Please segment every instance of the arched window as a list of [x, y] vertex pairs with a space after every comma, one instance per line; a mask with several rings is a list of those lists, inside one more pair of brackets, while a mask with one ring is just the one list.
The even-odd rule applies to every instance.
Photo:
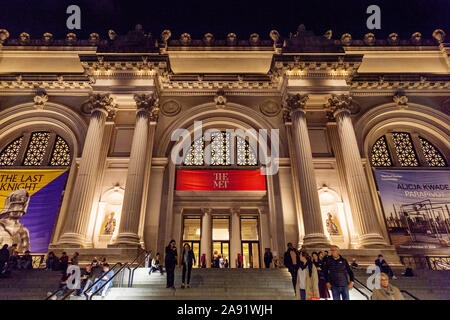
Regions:
[[[232, 147], [233, 141], [231, 133], [225, 132], [216, 132], [211, 135], [211, 141], [209, 147], [211, 159], [211, 166], [229, 166], [233, 164], [232, 159], [236, 159], [236, 164], [239, 166], [253, 166], [257, 165], [257, 153], [246, 139], [236, 135], [236, 148]], [[184, 160], [184, 165], [193, 166], [201, 166], [205, 164], [204, 155], [206, 145], [202, 138], [197, 138], [192, 144], [190, 148], [190, 152], [187, 153]], [[234, 148], [235, 150], [235, 155], [233, 158], [231, 153]]]
[[433, 144], [423, 137], [418, 135], [413, 135], [407, 132], [392, 132], [380, 137], [373, 145], [371, 149], [370, 156], [371, 166], [376, 167], [446, 167], [447, 163], [443, 155]]
[[69, 146], [65, 140], [60, 136], [53, 132], [45, 131], [37, 131], [33, 132], [25, 133], [8, 144], [0, 153], [0, 166], [30, 166], [34, 167], [39, 166], [55, 166], [59, 167], [64, 166], [69, 166], [71, 162], [71, 151]]

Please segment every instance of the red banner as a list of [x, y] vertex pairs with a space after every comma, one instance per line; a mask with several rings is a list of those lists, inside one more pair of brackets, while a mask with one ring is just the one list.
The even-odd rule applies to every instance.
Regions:
[[261, 174], [261, 170], [182, 170], [178, 170], [177, 173], [176, 190], [181, 191], [265, 191], [266, 187], [265, 176]]

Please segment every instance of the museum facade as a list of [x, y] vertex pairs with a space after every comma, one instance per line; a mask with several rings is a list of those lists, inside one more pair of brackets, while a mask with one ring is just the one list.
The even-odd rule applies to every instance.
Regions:
[[[386, 39], [377, 39], [370, 33], [361, 40], [354, 40], [349, 33], [335, 38], [330, 30], [323, 35], [316, 35], [300, 26], [295, 34], [283, 37], [274, 29], [266, 40], [257, 34], [240, 38], [232, 33], [219, 40], [209, 33], [197, 41], [185, 32], [176, 40], [167, 29], [156, 38], [139, 27], [125, 35], [118, 35], [111, 29], [105, 40], [94, 33], [86, 40], [69, 33], [65, 39], [54, 39], [50, 32], [35, 40], [24, 32], [14, 39], [6, 30], [0, 30], [0, 187], [3, 208], [0, 217], [0, 235], [5, 243], [17, 242], [37, 253], [52, 251], [78, 251], [86, 255], [133, 256], [137, 247], [161, 253], [171, 239], [192, 245], [198, 262], [204, 253], [208, 267], [213, 257], [220, 254], [235, 268], [238, 254], [242, 254], [244, 267], [261, 268], [265, 249], [269, 248], [281, 263], [287, 243], [319, 250], [335, 243], [349, 256], [359, 257], [363, 264], [373, 260], [381, 251], [397, 264], [401, 256], [450, 256], [450, 177], [448, 167], [450, 155], [450, 45], [445, 42], [445, 32], [439, 29], [425, 39], [418, 31], [406, 40], [393, 33]], [[14, 233], [13, 220], [22, 231]], [[18, 223], [12, 212], [20, 212]], [[182, 161], [173, 161], [176, 154]]]

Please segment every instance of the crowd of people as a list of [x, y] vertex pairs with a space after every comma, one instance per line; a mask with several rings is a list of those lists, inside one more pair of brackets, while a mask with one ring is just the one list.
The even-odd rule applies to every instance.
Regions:
[[[289, 242], [288, 247], [284, 255], [284, 266], [288, 268], [292, 278], [292, 284], [297, 298], [303, 300], [330, 299], [330, 295], [335, 300], [350, 300], [349, 291], [353, 289], [354, 277], [353, 271], [360, 268], [355, 258], [351, 264], [341, 255], [338, 247], [333, 244], [330, 248], [330, 254], [327, 250], [309, 253], [302, 249], [298, 250]], [[196, 257], [189, 244], [185, 243], [179, 260], [175, 239], [171, 241], [165, 250], [165, 270], [167, 274], [167, 288], [175, 289], [174, 284], [174, 274], [177, 264], [182, 270], [182, 281], [181, 288], [190, 288], [190, 284], [192, 268], [196, 263]], [[104, 257], [99, 260], [95, 259], [81, 271], [81, 287], [73, 294], [80, 295], [91, 295], [104, 285], [108, 283], [99, 293], [103, 296], [112, 285], [112, 281], [107, 282], [114, 274]], [[374, 262], [380, 271], [380, 287], [373, 290], [372, 300], [404, 300], [403, 296], [399, 289], [392, 285], [389, 281], [396, 278], [391, 268], [381, 253]], [[6, 243], [0, 250], [0, 276], [8, 276], [12, 270], [33, 269], [33, 260], [29, 251], [19, 255], [16, 243], [9, 247]], [[60, 271], [62, 275], [58, 285], [59, 292], [54, 296], [60, 297], [69, 290], [67, 283], [71, 275], [68, 269], [71, 265], [78, 265], [79, 255], [77, 251], [70, 258], [65, 251], [58, 258], [53, 252], [49, 252], [45, 261], [45, 270]], [[149, 274], [158, 271], [163, 275], [164, 271], [160, 255], [158, 252], [152, 259]], [[220, 268], [228, 268], [228, 260], [215, 252], [211, 267]], [[263, 258], [265, 268], [270, 268], [272, 264], [276, 267], [272, 252], [267, 247]], [[235, 266], [243, 268], [242, 254], [238, 254]], [[202, 254], [200, 261], [200, 268], [206, 268], [206, 255]], [[412, 268], [407, 268], [403, 276], [412, 276]]]
[[[301, 300], [330, 299], [330, 290], [333, 300], [350, 300], [350, 290], [352, 290], [355, 279], [353, 269], [360, 268], [354, 258], [351, 265], [348, 262], [339, 252], [339, 248], [334, 245], [330, 247], [330, 255], [328, 251], [311, 252], [311, 256], [304, 250], [298, 250], [289, 242], [288, 248], [284, 256], [284, 263], [291, 275], [293, 287], [297, 298]], [[403, 300], [404, 298], [399, 289], [389, 283], [390, 278], [396, 279], [391, 268], [381, 254], [380, 254], [374, 264], [380, 268], [380, 288], [373, 289], [372, 300]]]
[[[81, 280], [79, 289], [71, 293], [77, 296], [90, 295], [94, 294], [98, 290], [102, 288], [97, 294], [104, 296], [106, 295], [107, 291], [113, 284], [110, 280], [114, 273], [107, 262], [105, 257], [99, 259], [95, 258], [81, 270], [80, 280]], [[68, 281], [73, 272], [69, 267], [78, 264], [78, 253], [75, 253], [70, 261], [67, 255], [64, 251], [62, 255], [57, 261], [53, 253], [51, 256], [50, 253], [46, 265], [49, 270], [54, 270], [52, 267], [56, 261], [60, 268], [56, 270], [62, 270], [62, 275], [57, 288], [55, 290], [54, 300], [66, 294], [70, 289], [68, 285]], [[49, 292], [49, 296], [53, 293]]]

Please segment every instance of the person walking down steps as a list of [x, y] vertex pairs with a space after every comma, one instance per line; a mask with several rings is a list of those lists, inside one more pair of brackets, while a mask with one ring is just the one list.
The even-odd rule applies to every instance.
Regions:
[[[190, 280], [191, 276], [192, 266], [196, 263], [195, 256], [189, 244], [185, 244], [183, 248], [182, 258], [180, 267], [182, 267], [182, 281], [181, 288], [184, 289], [186, 284], [187, 288], [190, 288]], [[186, 279], [186, 272], [187, 274], [187, 282], [185, 281]]]
[[177, 253], [176, 244], [175, 240], [171, 240], [168, 246], [166, 247], [165, 252], [165, 266], [167, 274], [167, 284], [166, 288], [170, 288], [175, 289], [174, 282], [174, 276], [175, 268], [177, 264]]

